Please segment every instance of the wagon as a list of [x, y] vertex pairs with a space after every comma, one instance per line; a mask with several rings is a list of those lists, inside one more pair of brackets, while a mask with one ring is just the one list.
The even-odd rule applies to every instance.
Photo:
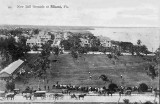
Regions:
[[45, 99], [46, 95], [46, 91], [38, 91], [34, 92], [34, 98], [41, 97], [41, 99]]
[[17, 94], [21, 93], [20, 92], [20, 89], [14, 89], [14, 93]]

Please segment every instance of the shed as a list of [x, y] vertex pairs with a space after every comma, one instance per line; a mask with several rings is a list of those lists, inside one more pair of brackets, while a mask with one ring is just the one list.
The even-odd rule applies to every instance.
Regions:
[[19, 60], [13, 62], [2, 70], [0, 72], [0, 78], [5, 78], [12, 77], [14, 73], [18, 71], [18, 69], [24, 62], [24, 61], [19, 59]]

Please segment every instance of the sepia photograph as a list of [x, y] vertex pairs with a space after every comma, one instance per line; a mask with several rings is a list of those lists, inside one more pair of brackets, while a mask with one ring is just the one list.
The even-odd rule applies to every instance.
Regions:
[[160, 64], [160, 0], [1, 0], [0, 3], [0, 104], [159, 104], [159, 98], [160, 92], [159, 87], [160, 76], [159, 78]]

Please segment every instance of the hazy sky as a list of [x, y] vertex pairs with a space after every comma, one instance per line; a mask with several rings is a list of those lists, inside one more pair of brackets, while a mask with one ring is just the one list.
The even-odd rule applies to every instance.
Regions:
[[[135, 26], [156, 27], [160, 24], [159, 19], [160, 21], [160, 5], [160, 0], [0, 0], [0, 24], [6, 24], [37, 25], [64, 25], [75, 26], [73, 25], [80, 26]], [[43, 9], [37, 8], [17, 8], [18, 5], [24, 6], [27, 5], [32, 5], [30, 6], [37, 5], [41, 5], [45, 6], [50, 5], [59, 5], [63, 6], [66, 5], [70, 8], [41, 8]]]
[[[75, 26], [94, 26], [119, 27], [123, 26], [130, 27], [160, 27], [160, 0], [0, 0], [0, 25], [2, 24], [6, 24], [29, 25], [42, 25]], [[129, 34], [123, 34], [123, 32], [129, 31], [121, 29], [117, 34], [113, 34], [107, 33], [110, 31], [103, 30], [99, 31], [99, 30], [94, 31], [95, 35], [102, 35], [110, 37], [113, 40], [125, 41], [129, 41], [135, 43], [136, 43], [137, 39], [141, 39], [142, 41], [150, 50], [158, 48], [159, 40], [158, 38], [160, 34], [160, 29], [158, 30], [152, 30], [146, 29], [141, 31], [133, 30], [130, 31]], [[33, 8], [33, 5], [38, 6], [51, 6], [49, 5], [62, 6], [62, 7], [65, 5], [69, 7], [69, 8]], [[25, 8], [26, 5], [31, 5], [31, 8]], [[18, 6], [25, 6], [22, 8], [18, 8]], [[140, 33], [142, 35], [137, 35]], [[118, 31], [120, 30], [116, 30], [114, 31]]]

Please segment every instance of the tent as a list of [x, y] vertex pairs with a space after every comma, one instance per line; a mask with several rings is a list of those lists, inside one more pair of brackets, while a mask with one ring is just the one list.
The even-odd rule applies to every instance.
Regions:
[[19, 59], [19, 60], [13, 62], [5, 68], [4, 69], [0, 71], [0, 78], [7, 78], [12, 77], [12, 76], [24, 62], [24, 61]]

